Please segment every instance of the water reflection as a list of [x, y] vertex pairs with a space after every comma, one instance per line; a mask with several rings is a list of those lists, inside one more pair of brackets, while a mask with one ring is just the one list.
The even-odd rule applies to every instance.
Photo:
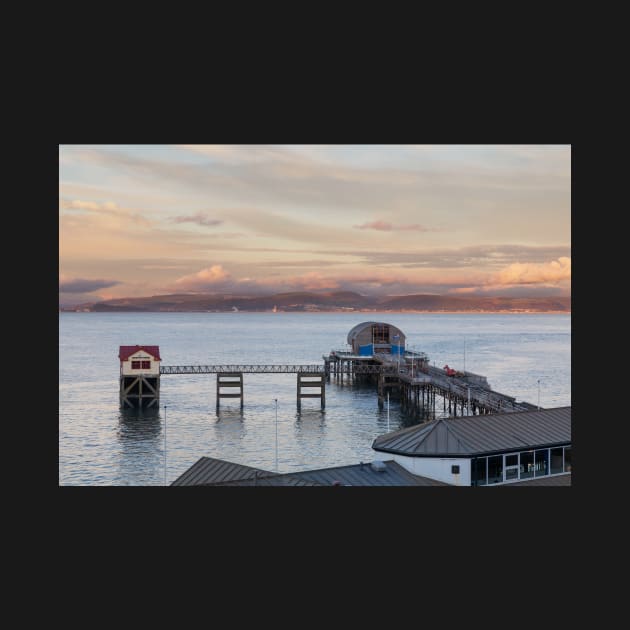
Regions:
[[243, 422], [245, 417], [244, 414], [243, 409], [239, 408], [236, 409], [232, 408], [228, 408], [224, 409], [219, 409], [216, 413], [216, 421], [219, 422], [224, 421], [237, 420]]
[[118, 434], [119, 441], [131, 440], [132, 441], [157, 439], [161, 433], [161, 423], [162, 417], [159, 408], [139, 410], [131, 409], [120, 410], [118, 420], [119, 427]]
[[319, 408], [317, 409], [309, 409], [305, 410], [303, 409], [296, 412], [295, 416], [295, 420], [298, 425], [302, 422], [313, 424], [315, 423], [324, 424], [326, 411]]
[[158, 408], [142, 410], [120, 410], [118, 418], [118, 427], [117, 436], [120, 447], [118, 455], [118, 477], [113, 481], [117, 485], [152, 485], [159, 484], [163, 476], [164, 453], [163, 448], [163, 417]]

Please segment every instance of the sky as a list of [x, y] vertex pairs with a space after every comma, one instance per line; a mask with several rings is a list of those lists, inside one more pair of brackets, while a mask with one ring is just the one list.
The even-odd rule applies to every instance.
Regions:
[[291, 291], [354, 291], [366, 295], [446, 294], [526, 297], [571, 295], [571, 145], [59, 145], [59, 292], [61, 305], [117, 298], [179, 293], [220, 293], [254, 295]]

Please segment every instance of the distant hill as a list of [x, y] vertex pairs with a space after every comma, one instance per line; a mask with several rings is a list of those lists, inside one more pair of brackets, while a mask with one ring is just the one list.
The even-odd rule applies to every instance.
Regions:
[[548, 297], [532, 298], [459, 296], [421, 295], [403, 296], [382, 298], [378, 301], [383, 309], [401, 310], [454, 311], [492, 311], [515, 310], [522, 311], [526, 310], [541, 311], [571, 311], [571, 297], [558, 297], [552, 298]]
[[527, 311], [542, 312], [571, 310], [571, 297], [513, 298], [509, 297], [450, 296], [425, 294], [398, 296], [372, 297], [349, 291], [333, 292], [292, 292], [258, 296], [246, 296], [215, 294], [174, 294], [135, 298], [123, 298], [79, 305], [68, 310], [88, 310], [98, 312], [153, 312], [157, 311], [178, 312], [227, 312], [236, 310], [243, 311], [270, 311], [275, 307], [281, 311], [342, 311], [353, 310], [453, 312], [487, 311], [492, 312], [510, 311], [519, 312]]

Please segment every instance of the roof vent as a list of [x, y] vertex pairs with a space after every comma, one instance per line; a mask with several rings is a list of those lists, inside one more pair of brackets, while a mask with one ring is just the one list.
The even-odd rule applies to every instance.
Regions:
[[371, 467], [374, 471], [379, 472], [384, 472], [386, 469], [386, 465], [383, 461], [377, 460], [376, 460], [371, 463]]

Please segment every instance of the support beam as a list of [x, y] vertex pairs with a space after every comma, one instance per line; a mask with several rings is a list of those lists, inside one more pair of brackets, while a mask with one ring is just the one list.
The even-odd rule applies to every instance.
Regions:
[[159, 396], [160, 374], [137, 375], [121, 374], [120, 379], [119, 402], [122, 409], [139, 409], [159, 406]]
[[[217, 373], [216, 390], [216, 406], [217, 414], [219, 411], [221, 398], [240, 398], [240, 407], [243, 408], [244, 402], [243, 373], [241, 372], [228, 372], [224, 373]], [[239, 391], [235, 393], [222, 392], [222, 388], [238, 388]]]
[[[325, 410], [325, 386], [326, 380], [324, 374], [303, 372], [298, 372], [297, 377], [297, 407], [298, 411], [301, 411], [301, 400], [304, 398], [320, 398], [321, 409]], [[303, 393], [303, 388], [319, 389], [318, 393]]]

